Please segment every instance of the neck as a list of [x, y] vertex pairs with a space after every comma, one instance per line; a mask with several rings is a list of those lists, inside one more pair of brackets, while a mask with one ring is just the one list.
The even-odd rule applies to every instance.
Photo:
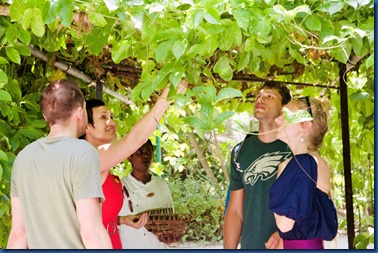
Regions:
[[86, 135], [85, 137], [86, 141], [87, 141], [95, 147], [97, 148], [102, 145], [106, 143], [103, 143], [99, 141], [95, 138], [94, 139], [91, 135], [87, 134]]
[[141, 172], [133, 170], [131, 173], [133, 177], [134, 177], [145, 184], [149, 182], [151, 179], [151, 175], [148, 171], [146, 172]]
[[293, 154], [295, 155], [300, 154], [309, 153], [308, 146], [307, 148], [307, 143], [299, 141], [299, 142], [294, 143], [290, 143], [290, 148]]
[[277, 140], [277, 130], [279, 127], [277, 124], [272, 122], [273, 123], [260, 123], [258, 131], [259, 134], [258, 137], [262, 142], [272, 142], [276, 140]]
[[48, 135], [47, 136], [48, 138], [65, 137], [78, 138], [78, 134], [75, 127], [68, 125], [69, 126], [64, 126], [57, 124], [53, 124], [55, 125], [50, 126], [50, 131]]

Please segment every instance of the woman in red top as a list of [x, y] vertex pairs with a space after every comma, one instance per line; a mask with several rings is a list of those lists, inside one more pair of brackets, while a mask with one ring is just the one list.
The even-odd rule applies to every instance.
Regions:
[[[112, 242], [114, 249], [122, 249], [122, 246], [118, 231], [118, 223], [129, 225], [135, 228], [139, 228], [145, 225], [148, 218], [146, 214], [142, 215], [137, 222], [133, 222], [131, 217], [123, 218], [118, 222], [118, 214], [121, 209], [123, 202], [122, 185], [119, 178], [109, 173], [110, 169], [126, 159], [142, 146], [147, 140], [156, 128], [158, 123], [164, 114], [168, 107], [173, 101], [167, 101], [169, 89], [165, 88], [153, 107], [145, 116], [136, 123], [129, 133], [116, 141], [116, 125], [109, 110], [101, 100], [91, 100], [87, 101], [86, 107], [88, 115], [88, 124], [84, 138], [98, 149], [100, 160], [101, 178], [105, 200], [102, 204], [103, 223], [108, 232]], [[182, 93], [186, 90], [187, 82], [185, 79], [179, 84], [178, 93]]]

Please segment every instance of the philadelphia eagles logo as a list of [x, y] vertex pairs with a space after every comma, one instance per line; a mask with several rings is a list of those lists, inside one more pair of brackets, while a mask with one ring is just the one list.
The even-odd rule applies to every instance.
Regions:
[[288, 152], [284, 152], [276, 151], [278, 152], [268, 153], [261, 156], [252, 163], [245, 171], [244, 176], [244, 180], [245, 184], [249, 184], [254, 185], [259, 179], [264, 181], [276, 175], [277, 171], [278, 164], [287, 158], [291, 154]]

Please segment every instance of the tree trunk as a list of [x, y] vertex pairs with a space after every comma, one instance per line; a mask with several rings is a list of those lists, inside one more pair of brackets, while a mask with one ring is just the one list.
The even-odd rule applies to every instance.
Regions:
[[218, 183], [216, 178], [209, 165], [202, 151], [201, 150], [197, 141], [194, 134], [193, 133], [189, 133], [189, 140], [191, 144], [194, 148], [198, 157], [198, 158], [206, 173], [209, 179], [212, 181], [213, 185], [216, 185], [218, 188]]
[[214, 141], [216, 149], [218, 158], [219, 156], [220, 165], [223, 171], [225, 179], [226, 182], [229, 183], [229, 176], [227, 172], [226, 165], [225, 167], [224, 159], [222, 155], [221, 150], [219, 143], [217, 139], [217, 134], [213, 130]]

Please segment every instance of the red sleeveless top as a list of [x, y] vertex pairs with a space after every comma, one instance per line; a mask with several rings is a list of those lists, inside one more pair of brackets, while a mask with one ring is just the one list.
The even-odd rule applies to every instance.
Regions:
[[105, 181], [102, 186], [103, 192], [106, 200], [102, 204], [102, 220], [105, 227], [109, 235], [114, 249], [122, 249], [122, 245], [119, 234], [117, 221], [118, 215], [122, 207], [123, 203], [122, 185], [121, 181], [118, 176], [115, 176], [109, 173]]

